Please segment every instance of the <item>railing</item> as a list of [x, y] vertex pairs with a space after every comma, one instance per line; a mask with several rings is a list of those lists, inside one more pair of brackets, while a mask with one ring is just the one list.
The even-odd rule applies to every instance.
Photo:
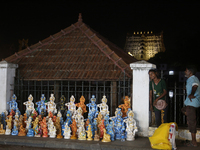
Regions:
[[[102, 97], [103, 99], [103, 95], [106, 95], [107, 101], [108, 107], [109, 105], [110, 116], [113, 116], [116, 108], [120, 105], [120, 104], [124, 102], [122, 101], [125, 96], [131, 96], [131, 87], [132, 81], [131, 79], [120, 81], [122, 80], [114, 81], [34, 81], [24, 80], [16, 77], [14, 87], [14, 92], [18, 98], [17, 102], [18, 102], [19, 109], [23, 114], [25, 111], [25, 107], [22, 102], [28, 101], [28, 97], [31, 93], [33, 95], [34, 101], [33, 99], [34, 104], [38, 101], [40, 101], [41, 94], [45, 94], [46, 100], [49, 101], [50, 94], [53, 93], [55, 97], [55, 102], [57, 103], [59, 102], [62, 95], [66, 98], [66, 103], [69, 102], [71, 95], [75, 95], [74, 96], [76, 100], [75, 103], [78, 103], [81, 96], [83, 95], [85, 98], [85, 104], [89, 103], [92, 96], [93, 95], [95, 95], [96, 99], [96, 104], [102, 103], [101, 102]], [[36, 104], [35, 107], [37, 107]]]

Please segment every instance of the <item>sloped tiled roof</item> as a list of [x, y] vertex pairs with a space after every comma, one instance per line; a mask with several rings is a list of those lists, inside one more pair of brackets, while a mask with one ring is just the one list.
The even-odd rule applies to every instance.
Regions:
[[20, 76], [27, 80], [116, 80], [120, 78], [121, 74], [125, 71], [127, 77], [132, 77], [132, 72], [129, 64], [136, 61], [136, 59], [128, 55], [124, 51], [113, 44], [96, 32], [83, 23], [80, 14], [79, 19], [76, 23], [57, 33], [13, 55], [5, 59], [8, 62], [18, 64], [20, 72]]

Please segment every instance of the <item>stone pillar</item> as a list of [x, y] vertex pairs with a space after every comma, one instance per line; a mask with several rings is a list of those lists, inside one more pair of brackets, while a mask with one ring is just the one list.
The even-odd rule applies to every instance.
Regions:
[[156, 68], [156, 66], [143, 60], [133, 63], [131, 63], [130, 66], [133, 71], [133, 86], [132, 91], [133, 89], [132, 96], [132, 108], [134, 113], [134, 117], [136, 120], [138, 128], [138, 135], [141, 136], [148, 137], [149, 119], [149, 78], [148, 71], [151, 69]]
[[18, 65], [16, 64], [9, 63], [5, 61], [1, 61], [0, 64], [0, 88], [1, 86], [0, 95], [0, 113], [4, 111], [9, 109], [9, 106], [7, 104], [8, 101], [10, 101], [13, 94], [14, 88], [14, 80], [16, 68], [18, 68]]

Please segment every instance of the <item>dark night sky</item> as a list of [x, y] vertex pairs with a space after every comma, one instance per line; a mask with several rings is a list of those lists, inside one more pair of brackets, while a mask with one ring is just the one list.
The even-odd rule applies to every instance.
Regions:
[[182, 1], [155, 1], [151, 0], [147, 1], [141, 0], [137, 1], [131, 0], [67, 0], [44, 0], [38, 1], [28, 0], [24, 1], [20, 0], [16, 1], [5, 0], [0, 2], [0, 11], [1, 9], [0, 18], [0, 46], [1, 58], [5, 58], [14, 53], [13, 50], [3, 50], [6, 46], [8, 47], [13, 44], [13, 47], [18, 48], [18, 39], [29, 39], [29, 46], [54, 34], [78, 21], [78, 13], [82, 13], [83, 21], [85, 23], [115, 44], [122, 48], [124, 47], [127, 32], [132, 33], [135, 31], [150, 31], [157, 32], [164, 31], [164, 42], [167, 50], [173, 50], [176, 46], [177, 39], [184, 36], [194, 37], [200, 34], [200, 25], [199, 21], [200, 15], [199, 10], [200, 6], [200, 2]]

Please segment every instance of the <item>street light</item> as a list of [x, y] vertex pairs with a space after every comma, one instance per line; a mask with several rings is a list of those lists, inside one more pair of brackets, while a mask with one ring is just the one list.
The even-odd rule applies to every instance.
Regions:
[[173, 98], [173, 91], [171, 89], [169, 92], [169, 97], [172, 98]]
[[169, 75], [174, 75], [174, 71], [170, 70], [172, 71], [169, 71]]

